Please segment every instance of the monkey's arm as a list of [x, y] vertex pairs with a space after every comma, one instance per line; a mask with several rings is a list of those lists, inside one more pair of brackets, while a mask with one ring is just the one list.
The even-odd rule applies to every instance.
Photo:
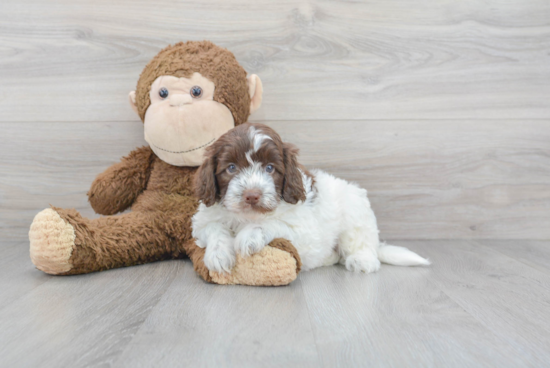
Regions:
[[104, 215], [112, 215], [125, 210], [132, 205], [137, 196], [144, 190], [149, 178], [150, 170], [154, 154], [149, 147], [142, 147], [133, 151], [118, 163], [113, 165], [96, 177], [88, 194], [89, 202], [96, 213]]

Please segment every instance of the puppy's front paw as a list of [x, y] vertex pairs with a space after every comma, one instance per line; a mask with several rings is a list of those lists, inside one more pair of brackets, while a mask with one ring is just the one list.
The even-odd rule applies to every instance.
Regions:
[[[235, 264], [235, 254], [232, 247], [229, 243], [227, 246], [207, 246], [205, 251], [204, 260], [203, 260], [206, 267], [211, 271], [220, 273], [225, 272], [230, 273]], [[231, 239], [227, 241], [233, 241]]]
[[375, 252], [361, 252], [348, 256], [345, 260], [345, 266], [349, 271], [358, 272], [362, 272], [369, 273], [378, 271], [380, 267], [380, 262]]
[[253, 227], [249, 228], [246, 228], [239, 232], [235, 240], [235, 251], [239, 254], [244, 257], [249, 256], [262, 250], [266, 246], [266, 242], [265, 237], [263, 231], [260, 227]]

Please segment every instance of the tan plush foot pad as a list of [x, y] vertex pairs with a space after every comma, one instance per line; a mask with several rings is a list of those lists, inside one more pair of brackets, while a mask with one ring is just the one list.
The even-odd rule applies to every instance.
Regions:
[[274, 286], [287, 285], [296, 279], [297, 275], [297, 261], [289, 252], [268, 246], [266, 246], [263, 250], [251, 257], [244, 258], [238, 255], [237, 256], [236, 264], [231, 274], [209, 272], [213, 282], [220, 284], [236, 284]]
[[63, 220], [55, 210], [51, 209], [45, 209], [37, 214], [34, 219], [29, 231], [30, 249], [30, 256], [32, 261], [38, 269], [49, 274], [58, 274], [68, 272], [73, 267], [69, 262], [75, 242], [75, 235], [74, 228]]

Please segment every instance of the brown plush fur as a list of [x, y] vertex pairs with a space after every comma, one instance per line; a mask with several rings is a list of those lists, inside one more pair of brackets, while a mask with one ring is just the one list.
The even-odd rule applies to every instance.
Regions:
[[297, 273], [299, 273], [301, 269], [302, 263], [297, 250], [296, 249], [288, 240], [280, 238], [275, 238], [269, 245], [272, 247], [288, 252], [296, 259], [297, 267]]
[[[145, 263], [157, 260], [183, 257], [188, 253], [186, 249], [195, 247], [192, 240], [190, 218], [197, 208], [197, 202], [191, 192], [191, 182], [196, 169], [188, 167], [178, 167], [167, 164], [154, 155], [149, 147], [143, 147], [134, 151], [119, 163], [113, 166], [97, 177], [88, 193], [90, 202], [96, 212], [106, 215], [112, 215], [127, 208], [129, 202], [134, 201], [131, 212], [116, 216], [108, 216], [93, 220], [83, 218], [74, 210], [66, 210], [54, 208], [64, 220], [74, 226], [76, 235], [75, 246], [79, 251], [73, 252], [70, 261], [74, 268], [67, 274], [75, 274]], [[132, 173], [130, 177], [120, 173]]]
[[[107, 216], [92, 220], [84, 218], [74, 209], [64, 209], [53, 207], [38, 214], [31, 226], [31, 258], [40, 270], [54, 274], [79, 274], [151, 262], [159, 260], [190, 257], [197, 273], [207, 282], [216, 282], [203, 263], [204, 249], [198, 248], [192, 236], [191, 218], [199, 203], [193, 193], [193, 177], [197, 169], [192, 167], [177, 167], [163, 161], [147, 146], [135, 150], [97, 177], [88, 193], [90, 203], [96, 212]], [[245, 72], [230, 52], [206, 41], [181, 43], [165, 48], [146, 66], [139, 80], [136, 95], [136, 102], [142, 121], [150, 104], [149, 89], [154, 80], [161, 75], [168, 75], [188, 77], [197, 71], [215, 83], [214, 99], [230, 108], [236, 125], [246, 122], [250, 111], [250, 99]], [[288, 240], [276, 239], [270, 245], [285, 252], [276, 251], [279, 258], [264, 257], [259, 267], [255, 267], [252, 255], [252, 266], [242, 265], [243, 274], [230, 274], [232, 280], [216, 275], [220, 283], [238, 283], [258, 285], [279, 285], [291, 282], [299, 271], [301, 264], [297, 251]], [[70, 249], [63, 249], [61, 255], [51, 257], [59, 247], [59, 234], [64, 236], [64, 246], [74, 239], [74, 246]], [[271, 267], [270, 260], [288, 266]], [[131, 206], [132, 212], [115, 215]], [[72, 226], [59, 226], [58, 220]], [[253, 280], [246, 280], [247, 275], [253, 275]], [[294, 272], [294, 262], [289, 256], [295, 258], [296, 272]]]
[[198, 72], [203, 76], [214, 82], [215, 86], [214, 100], [227, 106], [233, 114], [236, 126], [247, 121], [250, 111], [250, 97], [246, 80], [247, 73], [239, 64], [231, 52], [208, 41], [188, 41], [166, 47], [149, 62], [143, 71], [139, 79], [136, 90], [136, 103], [142, 122], [150, 102], [149, 94], [151, 85], [159, 76], [168, 75], [179, 77], [190, 77], [194, 72]]
[[[204, 250], [197, 247], [191, 235], [191, 218], [199, 204], [191, 192], [193, 177], [197, 168], [171, 166], [154, 155], [149, 147], [143, 147], [134, 151], [119, 163], [109, 168], [95, 180], [89, 193], [90, 203], [96, 212], [108, 215], [126, 209], [124, 200], [115, 205], [109, 205], [108, 198], [136, 198], [131, 212], [115, 216], [108, 216], [92, 220], [84, 218], [74, 209], [52, 208], [60, 215], [62, 219], [74, 227], [76, 236], [75, 247], [70, 259], [73, 268], [64, 274], [78, 274], [169, 259], [183, 258], [187, 255], [193, 262], [195, 269], [204, 280], [211, 282], [211, 278], [203, 262]], [[298, 270], [301, 264], [297, 252], [287, 240], [278, 239], [272, 243], [277, 248], [287, 251], [297, 260]], [[116, 173], [125, 172], [130, 170], [143, 186], [131, 185], [125, 190], [128, 180], [116, 180]], [[108, 176], [111, 185], [105, 185], [104, 181]]]

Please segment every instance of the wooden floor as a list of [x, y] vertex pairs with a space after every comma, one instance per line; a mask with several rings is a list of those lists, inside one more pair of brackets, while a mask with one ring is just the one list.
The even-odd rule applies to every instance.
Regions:
[[[265, 367], [495, 367], [550, 367], [550, 1], [546, 0], [276, 0], [0, 0], [0, 367]], [[232, 51], [245, 69], [263, 79], [263, 106], [249, 118], [270, 125], [301, 149], [300, 163], [322, 169], [366, 187], [383, 236], [433, 259], [429, 268], [384, 267], [376, 275], [352, 274], [337, 266], [301, 274], [291, 286], [276, 288], [231, 287], [206, 284], [196, 276], [189, 261], [171, 261], [74, 277], [52, 277], [34, 269], [28, 255], [28, 228], [35, 214], [50, 205], [79, 210], [84, 216], [95, 217], [85, 195], [94, 177], [144, 142], [143, 126], [126, 101], [146, 63], [166, 45], [180, 41], [208, 39]]]
[[268, 367], [482, 367], [541, 367], [550, 365], [550, 241], [458, 241], [431, 240], [427, 241], [398, 241], [394, 244], [407, 246], [432, 260], [433, 266], [426, 268], [384, 266], [377, 274], [353, 274], [340, 267], [327, 267], [300, 274], [298, 280], [286, 287], [268, 288], [210, 285], [197, 278], [189, 261], [170, 261], [86, 275], [66, 277], [49, 276], [33, 268], [25, 242], [3, 244], [0, 248], [0, 367], [176, 367], [180, 366], [241, 367], [249, 366]]
[[301, 150], [300, 162], [310, 167], [317, 167], [367, 187], [383, 235], [392, 239], [550, 239], [550, 60], [550, 0], [380, 0], [358, 1], [324, 0], [32, 0], [0, 0], [0, 237], [16, 241], [25, 239], [34, 215], [51, 204], [92, 215], [85, 195], [94, 177], [138, 146], [144, 145], [143, 125], [131, 109], [127, 99], [146, 63], [166, 45], [180, 41], [208, 39], [231, 50], [247, 72], [259, 75], [264, 85], [263, 105], [249, 119], [270, 125]]

